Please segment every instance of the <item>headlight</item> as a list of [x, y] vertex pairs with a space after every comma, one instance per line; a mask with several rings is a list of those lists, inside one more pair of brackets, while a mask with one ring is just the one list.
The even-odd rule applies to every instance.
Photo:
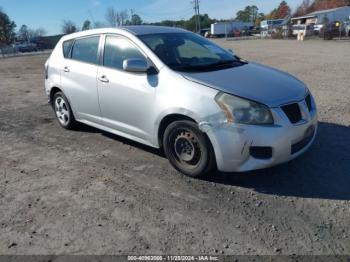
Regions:
[[267, 106], [251, 101], [224, 93], [219, 93], [215, 99], [218, 104], [225, 114], [227, 118], [228, 122], [252, 125], [262, 125], [273, 124], [274, 122], [270, 109]]

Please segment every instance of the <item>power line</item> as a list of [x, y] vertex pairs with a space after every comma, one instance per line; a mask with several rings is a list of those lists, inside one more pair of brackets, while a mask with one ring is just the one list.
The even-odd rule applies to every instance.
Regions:
[[186, 6], [188, 7], [184, 7], [181, 9], [176, 10], [172, 11], [153, 11], [153, 10], [148, 12], [142, 9], [136, 10], [134, 11], [137, 13], [149, 15], [150, 14], [157, 16], [175, 15], [180, 15], [187, 11], [190, 6]]
[[186, 13], [186, 10], [182, 11], [178, 11], [170, 13], [154, 13], [150, 14], [136, 10], [135, 12], [141, 15], [142, 16], [149, 18], [153, 20], [170, 20], [183, 19], [193, 13], [193, 11], [188, 11], [188, 8]]

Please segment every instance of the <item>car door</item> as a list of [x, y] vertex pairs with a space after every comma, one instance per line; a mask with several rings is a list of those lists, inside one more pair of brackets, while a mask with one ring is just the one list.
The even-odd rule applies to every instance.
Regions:
[[138, 140], [142, 140], [141, 142], [151, 142], [153, 138], [152, 134], [154, 125], [152, 120], [154, 100], [158, 76], [156, 74], [138, 73], [127, 72], [123, 70], [123, 62], [127, 59], [143, 59], [149, 61], [141, 50], [130, 40], [124, 36], [116, 35], [106, 35], [104, 45], [103, 60], [98, 72], [98, 85], [99, 99], [103, 124], [108, 127], [120, 132], [125, 136]]
[[97, 81], [97, 77], [99, 58], [99, 51], [100, 35], [95, 35], [76, 39], [72, 45], [68, 52], [67, 50], [69, 47], [69, 41], [67, 45], [63, 44], [64, 53], [66, 57], [63, 62], [61, 78], [61, 83], [65, 93], [69, 100], [77, 120], [96, 123], [100, 123], [101, 119], [100, 110], [98, 100]]

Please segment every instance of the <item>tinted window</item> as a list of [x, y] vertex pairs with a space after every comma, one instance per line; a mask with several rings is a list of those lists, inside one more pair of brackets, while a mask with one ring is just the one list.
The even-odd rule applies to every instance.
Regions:
[[68, 40], [70, 41], [65, 41], [63, 44], [63, 54], [66, 59], [69, 55], [70, 50], [72, 45], [74, 41], [72, 40]]
[[145, 59], [144, 55], [127, 39], [123, 37], [115, 36], [107, 36], [106, 39], [104, 53], [104, 66], [113, 68], [121, 70], [123, 69], [123, 61], [127, 59], [133, 59], [131, 58], [141, 59]]
[[72, 59], [88, 63], [97, 64], [98, 64], [98, 49], [100, 36], [95, 36], [93, 37], [85, 38], [81, 39], [77, 39], [74, 44], [72, 51]]

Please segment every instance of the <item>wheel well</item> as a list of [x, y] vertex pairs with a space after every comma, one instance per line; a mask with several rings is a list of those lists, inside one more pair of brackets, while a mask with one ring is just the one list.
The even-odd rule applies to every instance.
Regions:
[[187, 116], [179, 114], [171, 114], [173, 115], [169, 115], [162, 119], [158, 129], [158, 139], [159, 147], [162, 148], [163, 146], [163, 136], [166, 128], [172, 123], [176, 121], [185, 120], [187, 120], [195, 123], [197, 122], [193, 119]]
[[57, 87], [53, 87], [50, 92], [50, 103], [53, 104], [53, 99], [55, 95], [57, 92], [61, 92], [61, 90]]

